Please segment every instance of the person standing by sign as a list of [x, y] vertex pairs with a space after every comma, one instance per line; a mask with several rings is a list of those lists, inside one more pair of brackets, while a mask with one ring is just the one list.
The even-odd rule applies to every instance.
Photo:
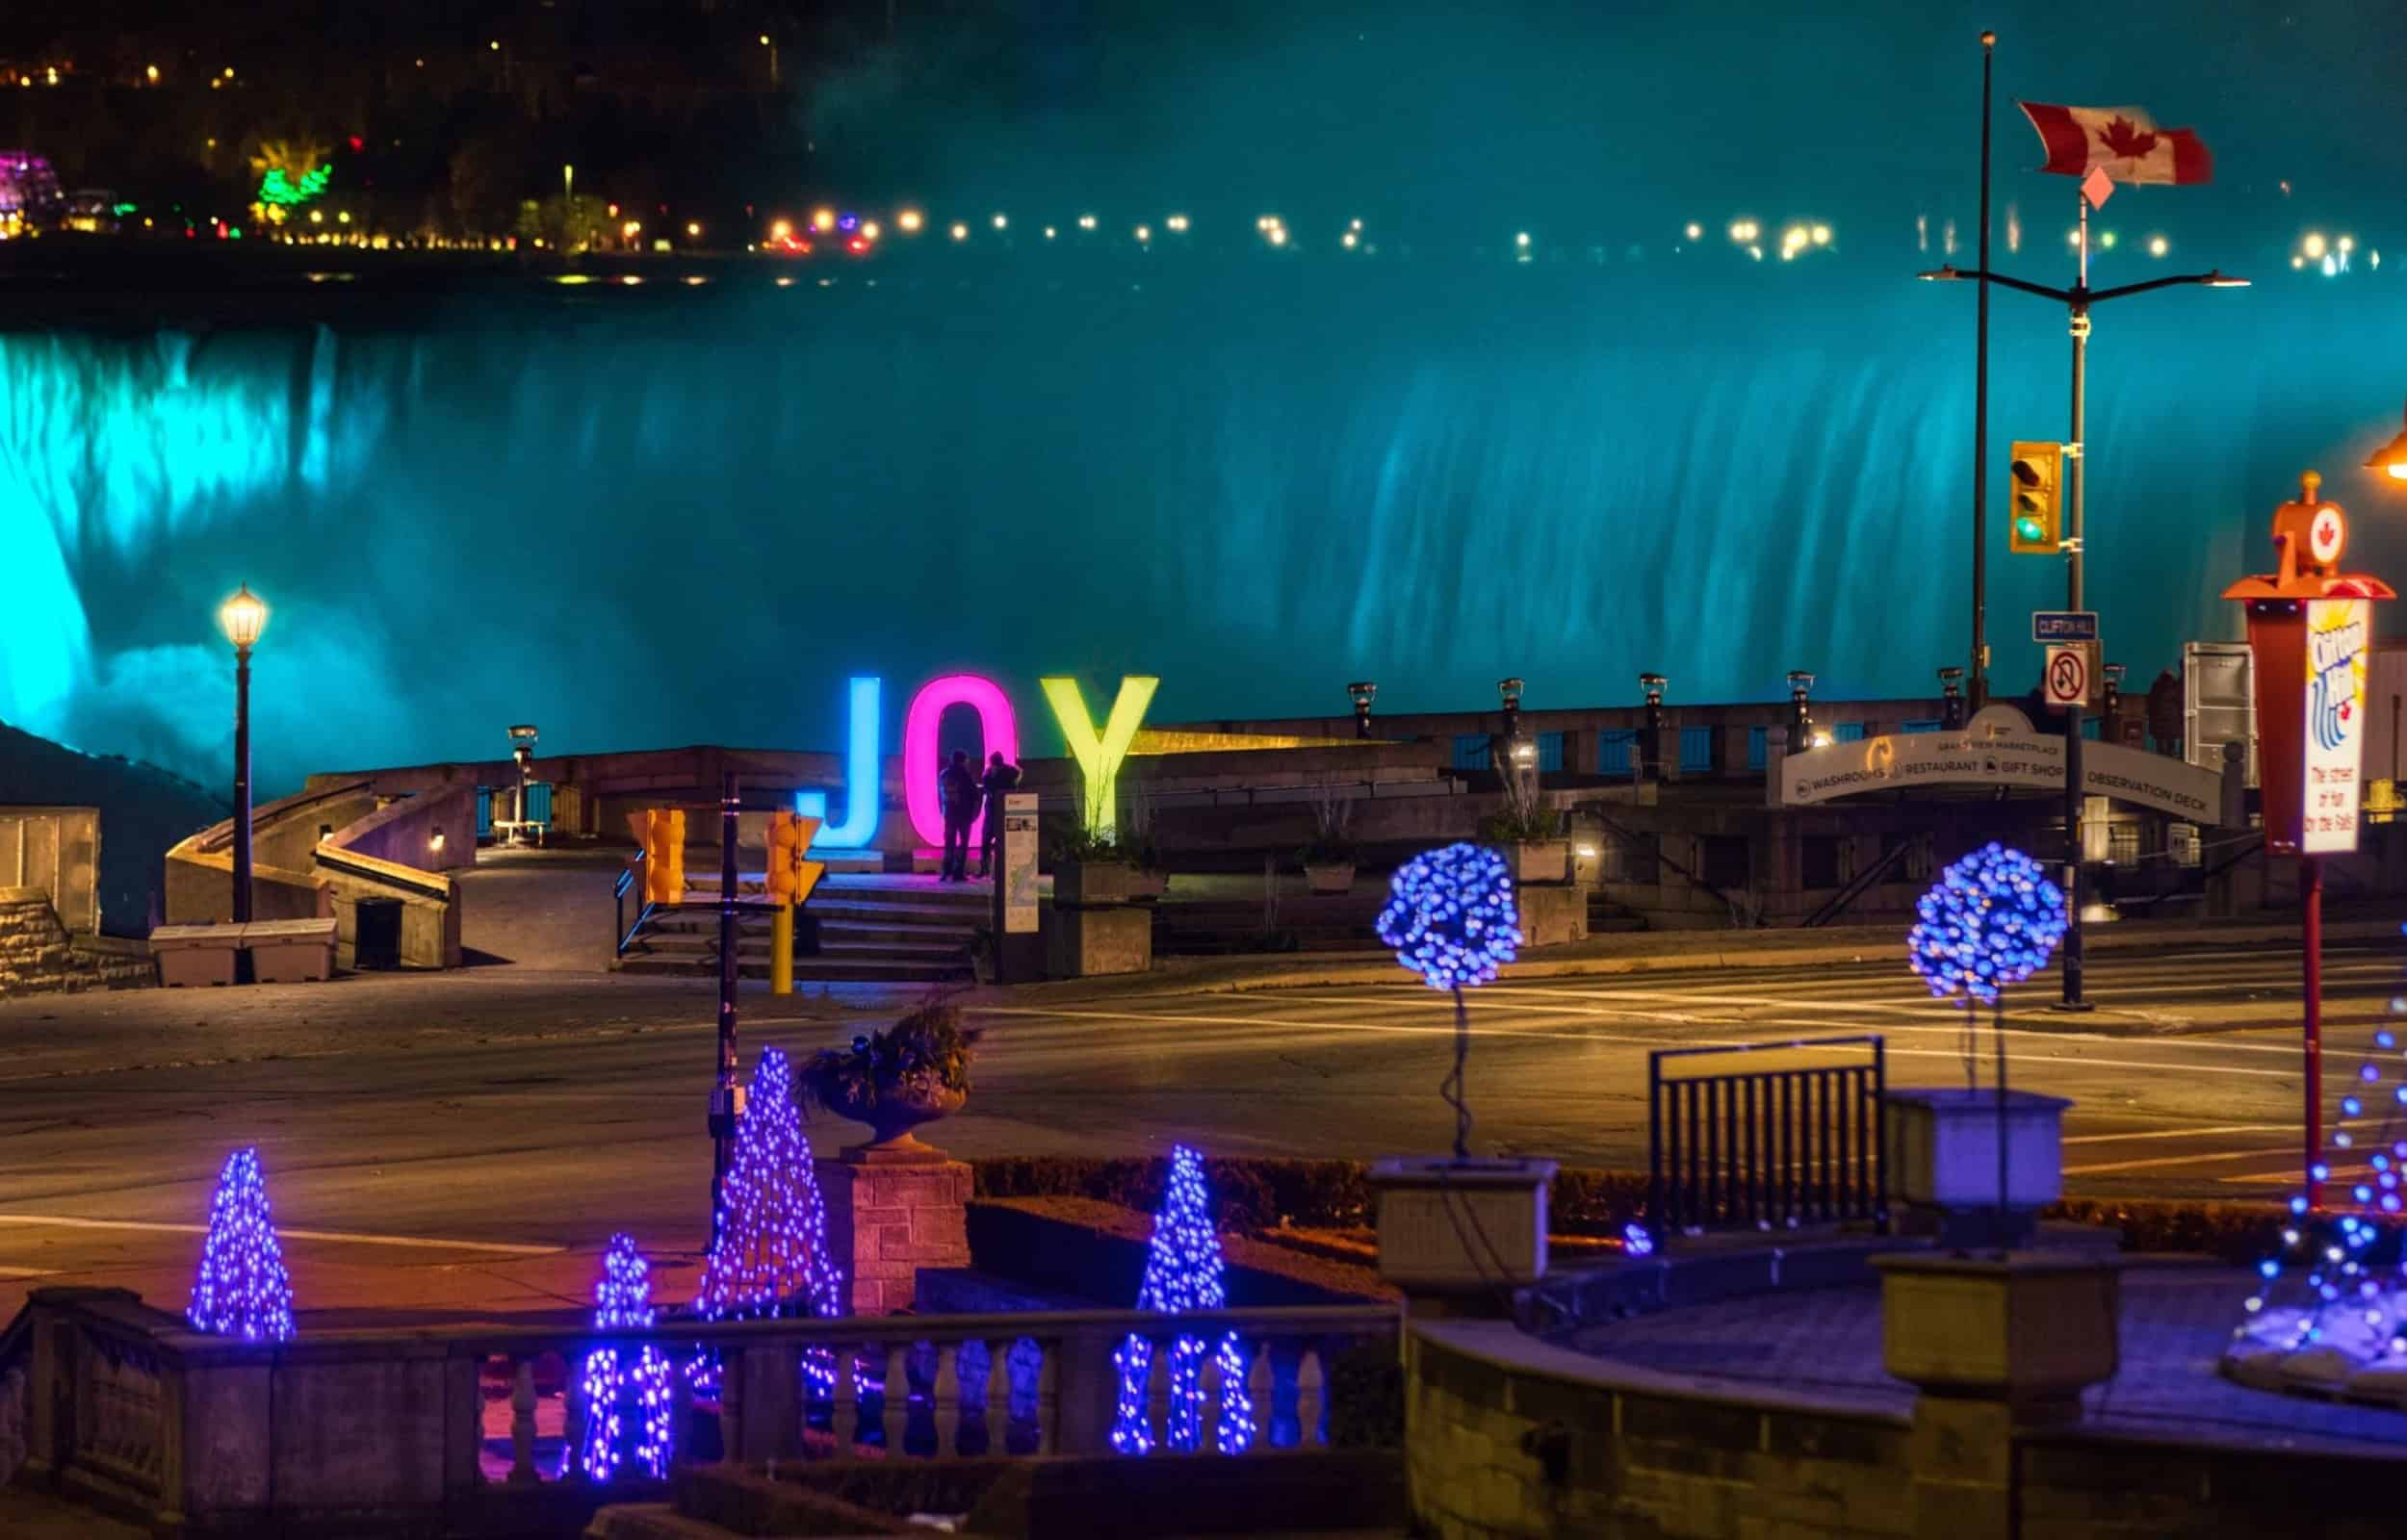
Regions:
[[996, 868], [1003, 831], [1006, 794], [1018, 786], [1022, 776], [1020, 768], [1007, 762], [999, 750], [991, 754], [987, 769], [980, 783], [984, 797], [984, 820], [979, 852], [980, 865], [974, 876], [983, 880]]
[[978, 816], [981, 796], [980, 785], [965, 751], [955, 751], [940, 778], [945, 840], [941, 881], [967, 882], [967, 861], [970, 829]]

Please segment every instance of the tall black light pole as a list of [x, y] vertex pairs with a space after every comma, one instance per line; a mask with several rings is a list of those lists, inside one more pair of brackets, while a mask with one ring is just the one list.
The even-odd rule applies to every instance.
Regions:
[[[2200, 285], [2216, 288], [2244, 287], [2250, 280], [2221, 274], [2219, 270], [2164, 277], [2095, 291], [2087, 285], [2089, 198], [2079, 192], [2080, 218], [2077, 233], [2077, 282], [2069, 289], [2052, 288], [1982, 270], [1971, 273], [1949, 265], [1917, 276], [1931, 281], [1980, 280], [1983, 295], [1990, 282], [2066, 305], [2072, 345], [2070, 441], [2066, 446], [2066, 527], [2062, 546], [2066, 558], [2068, 609], [2083, 608], [2083, 547], [2085, 534], [2083, 502], [2085, 365], [2091, 308], [2106, 301], [2177, 285]], [[2056, 1009], [2078, 1012], [2091, 1009], [2083, 994], [2082, 853], [2082, 809], [2083, 786], [2082, 704], [2067, 707], [2065, 811], [2066, 831], [2065, 889], [2070, 919], [2061, 951], [2063, 994]]]
[[1985, 638], [1985, 491], [1986, 483], [1989, 300], [1988, 270], [1990, 257], [1992, 79], [1995, 32], [1984, 32], [1980, 36], [1983, 51], [1980, 138], [1980, 163], [1978, 240], [1980, 279], [1978, 285], [1972, 541], [1971, 710], [1979, 711], [1987, 702], [1988, 647]]
[[[249, 657], [268, 619], [268, 607], [244, 585], [221, 604], [218, 615], [221, 629], [236, 652], [236, 705], [233, 790], [233, 834], [231, 916], [234, 923], [247, 923], [252, 917], [252, 829], [250, 778]], [[238, 961], [247, 962], [246, 953], [238, 955]]]
[[722, 771], [721, 889], [719, 924], [719, 990], [716, 1076], [711, 1097], [708, 1123], [713, 1142], [713, 1168], [712, 1192], [712, 1240], [716, 1245], [724, 1181], [732, 1159], [733, 1143], [743, 1110], [743, 1094], [738, 1073], [738, 969], [737, 910], [739, 787], [735, 771]]

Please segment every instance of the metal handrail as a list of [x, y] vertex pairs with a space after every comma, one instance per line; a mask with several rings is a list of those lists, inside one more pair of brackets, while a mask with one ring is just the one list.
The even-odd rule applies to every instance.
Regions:
[[639, 848], [619, 874], [614, 888], [615, 939], [613, 953], [614, 958], [623, 958], [634, 937], [651, 916], [656, 906], [648, 899], [642, 906], [633, 925], [628, 924], [624, 910], [624, 901], [635, 879], [637, 864], [645, 860], [645, 852]]
[[[1648, 1223], [1665, 1237], [1716, 1224], [1792, 1225], [1802, 1220], [1868, 1219], [1884, 1234], [1888, 1225], [1884, 1040], [1876, 1034], [1655, 1050], [1648, 1059], [1649, 1147]], [[1665, 1061], [1696, 1056], [1869, 1046], [1870, 1064], [1666, 1078]]]
[[1855, 900], [1880, 881], [1892, 867], [1900, 863], [1911, 847], [1911, 840], [1894, 845], [1872, 864], [1853, 878], [1829, 899], [1800, 922], [1800, 928], [1817, 928], [1826, 924], [1850, 908]]

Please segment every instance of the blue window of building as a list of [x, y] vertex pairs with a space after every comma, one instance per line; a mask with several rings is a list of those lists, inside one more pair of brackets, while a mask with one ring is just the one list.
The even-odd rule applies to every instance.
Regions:
[[1765, 771], [1768, 767], [1769, 727], [1760, 725], [1747, 728], [1747, 768], [1751, 771]]
[[1540, 772], [1560, 772], [1563, 768], [1565, 735], [1562, 732], [1540, 732], [1538, 736], [1538, 761]]
[[1598, 733], [1597, 773], [1607, 776], [1628, 776], [1632, 774], [1635, 758], [1636, 732], [1627, 730], [1605, 730]]
[[529, 783], [526, 789], [526, 819], [530, 822], [549, 824], [552, 819], [552, 784], [545, 783]]
[[1679, 768], [1684, 773], [1710, 773], [1714, 768], [1713, 728], [1707, 727], [1685, 727], [1679, 728]]
[[1488, 748], [1489, 739], [1487, 733], [1458, 734], [1453, 738], [1452, 768], [1458, 771], [1477, 771], [1490, 768]]
[[492, 788], [479, 786], [477, 792], [477, 836], [481, 839], [490, 839], [493, 834], [493, 808], [494, 793]]
[[1926, 719], [1905, 722], [1901, 725], [1901, 732], [1906, 733], [1916, 733], [1936, 732], [1944, 731], [1944, 722], [1940, 719]]
[[1861, 722], [1836, 724], [1832, 731], [1832, 738], [1834, 742], [1855, 742], [1862, 741], [1866, 735], [1866, 725]]

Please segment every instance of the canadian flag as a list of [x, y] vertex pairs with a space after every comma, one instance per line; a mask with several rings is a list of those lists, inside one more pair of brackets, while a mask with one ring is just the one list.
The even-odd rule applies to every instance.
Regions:
[[2025, 103], [2018, 103], [2042, 139], [2047, 158], [2041, 170], [2082, 177], [2095, 168], [2118, 183], [2181, 185], [2206, 183], [2212, 179], [2212, 155], [2193, 130], [2158, 128], [2146, 113], [2130, 107], [2101, 109]]

